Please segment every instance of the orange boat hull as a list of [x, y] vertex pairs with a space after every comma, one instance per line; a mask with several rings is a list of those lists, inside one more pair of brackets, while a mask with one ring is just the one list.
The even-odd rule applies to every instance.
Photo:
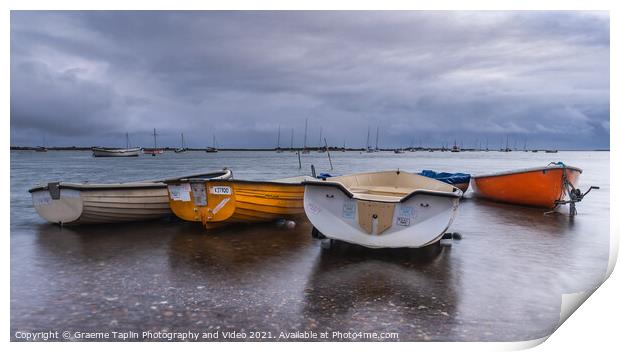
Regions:
[[476, 194], [481, 197], [495, 201], [551, 209], [556, 206], [556, 201], [566, 199], [567, 197], [567, 192], [563, 184], [563, 170], [565, 170], [567, 179], [576, 187], [581, 170], [570, 167], [564, 168], [555, 166], [501, 174], [472, 177], [472, 186]]

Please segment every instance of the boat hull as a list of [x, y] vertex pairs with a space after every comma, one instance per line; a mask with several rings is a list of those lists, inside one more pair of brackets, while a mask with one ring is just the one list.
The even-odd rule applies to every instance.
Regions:
[[93, 148], [92, 151], [94, 157], [136, 157], [140, 155], [141, 150], [140, 148], [122, 149], [113, 149], [97, 148]]
[[164, 150], [162, 149], [155, 149], [149, 148], [145, 148], [142, 150], [143, 154], [158, 155], [160, 155], [164, 153]]
[[453, 197], [446, 197], [423, 193], [415, 194], [403, 201], [397, 202], [377, 202], [352, 198], [344, 192], [336, 187], [327, 187], [307, 184], [305, 189], [304, 204], [307, 216], [315, 228], [328, 238], [339, 240], [372, 248], [418, 248], [430, 245], [440, 240], [455, 218], [458, 208], [460, 195]]
[[[39, 215], [49, 222], [64, 225], [96, 224], [105, 223], [114, 223], [151, 220], [171, 215], [168, 198], [168, 193], [164, 179], [138, 182], [113, 184], [79, 184], [58, 182], [36, 187], [30, 190], [34, 207]], [[230, 178], [232, 174], [228, 169], [220, 172], [215, 172], [198, 175], [203, 176], [207, 175], [214, 178]]]
[[567, 179], [577, 188], [579, 177], [582, 171], [578, 168], [557, 166], [544, 167], [503, 173], [477, 176], [472, 177], [472, 186], [476, 195], [480, 197], [499, 202], [551, 209], [555, 207], [558, 200], [563, 200], [567, 198], [567, 192], [563, 185], [563, 173], [565, 169]]
[[168, 190], [170, 207], [175, 215], [187, 221], [202, 222], [207, 229], [230, 223], [250, 223], [267, 222], [283, 218], [294, 218], [304, 215], [303, 202], [304, 188], [301, 184], [301, 180], [293, 183], [282, 182], [231, 180], [195, 182], [168, 182]]
[[116, 189], [82, 189], [62, 188], [58, 199], [53, 199], [48, 190], [41, 190], [32, 192], [33, 203], [37, 212], [41, 217], [50, 222], [65, 225], [142, 221], [160, 218], [170, 214], [166, 189], [164, 184], [155, 184], [151, 187], [143, 187]]

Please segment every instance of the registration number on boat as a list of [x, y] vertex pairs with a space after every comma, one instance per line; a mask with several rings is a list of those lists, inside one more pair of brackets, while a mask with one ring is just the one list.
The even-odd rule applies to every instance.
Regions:
[[210, 187], [210, 192], [211, 194], [222, 195], [230, 195], [232, 194], [232, 190], [231, 187], [225, 186], [212, 186], [214, 187]]

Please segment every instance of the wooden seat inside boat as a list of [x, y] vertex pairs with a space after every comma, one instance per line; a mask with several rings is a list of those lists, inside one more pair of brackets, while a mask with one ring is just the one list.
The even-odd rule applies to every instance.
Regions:
[[409, 194], [415, 190], [414, 188], [406, 187], [373, 186], [356, 186], [354, 187], [350, 187], [349, 190], [358, 197], [371, 200], [397, 200]]
[[417, 190], [431, 190], [449, 192], [453, 192], [453, 186], [425, 177], [401, 171], [388, 171], [372, 173], [360, 174], [352, 176], [343, 176], [327, 179], [333, 182], [339, 182], [359, 199], [389, 202], [397, 202], [402, 198]]

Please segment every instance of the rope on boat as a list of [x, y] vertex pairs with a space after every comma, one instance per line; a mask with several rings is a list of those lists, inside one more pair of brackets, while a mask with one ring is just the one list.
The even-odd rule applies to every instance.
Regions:
[[[593, 189], [599, 189], [599, 186], [591, 186], [585, 193], [580, 190], [573, 185], [568, 178], [566, 170], [567, 168], [563, 162], [559, 161], [560, 162], [552, 162], [548, 164], [548, 166], [552, 165], [561, 166], [562, 168], [562, 191], [559, 199], [555, 201], [555, 205], [552, 212], [561, 205], [566, 204], [570, 204], [570, 211], [569, 215], [573, 216], [577, 214], [576, 206], [575, 203], [579, 202]], [[567, 194], [569, 198], [568, 200], [563, 200], [564, 194]]]

